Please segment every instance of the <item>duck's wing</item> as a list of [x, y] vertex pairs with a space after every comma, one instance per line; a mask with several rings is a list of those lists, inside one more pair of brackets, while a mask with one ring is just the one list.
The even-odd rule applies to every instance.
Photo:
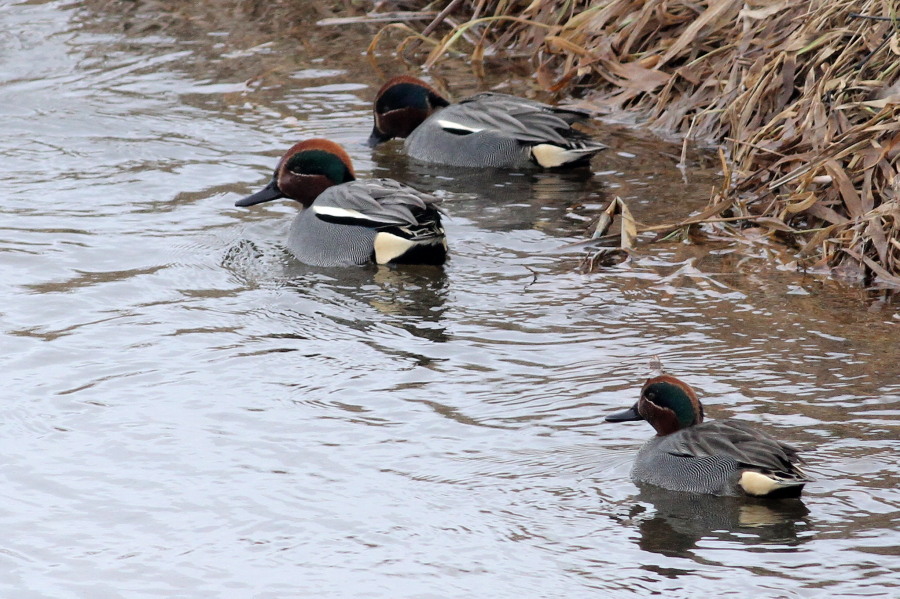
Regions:
[[717, 420], [702, 423], [679, 431], [666, 437], [660, 448], [673, 455], [698, 458], [716, 456], [731, 458], [738, 462], [742, 467], [755, 470], [782, 478], [803, 481], [810, 480], [800, 467], [803, 462], [795, 448], [778, 440], [763, 432], [740, 421], [732, 420]]
[[525, 98], [494, 92], [481, 92], [463, 100], [459, 103], [475, 102], [482, 103], [495, 103], [506, 108], [517, 106], [545, 112], [556, 116], [570, 124], [587, 120], [593, 115], [590, 111], [572, 107], [556, 106]]
[[553, 143], [563, 146], [577, 142], [582, 144], [588, 141], [587, 136], [571, 128], [570, 124], [575, 120], [573, 111], [561, 112], [548, 105], [533, 101], [500, 94], [478, 94], [459, 103], [448, 106], [433, 115], [440, 127], [448, 132], [463, 135], [485, 131], [494, 131], [511, 137], [521, 142], [530, 144]]
[[373, 179], [362, 181], [355, 181], [331, 187], [323, 191], [309, 208], [317, 218], [327, 222], [376, 228], [395, 226], [411, 226], [420, 225], [430, 220], [439, 220], [440, 213], [437, 204], [441, 201], [436, 197], [422, 192], [391, 179]]

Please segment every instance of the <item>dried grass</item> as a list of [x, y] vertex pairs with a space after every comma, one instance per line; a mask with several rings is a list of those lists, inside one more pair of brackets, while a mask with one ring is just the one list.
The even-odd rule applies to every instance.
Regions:
[[[724, 145], [727, 159], [725, 183], [712, 199], [704, 218], [720, 221], [746, 220], [797, 247], [804, 266], [819, 267], [872, 284], [900, 285], [900, 179], [897, 175], [900, 148], [900, 23], [896, 22], [897, 3], [887, 0], [543, 0], [465, 0], [454, 15], [466, 17], [433, 46], [426, 62], [433, 64], [462, 37], [475, 41], [475, 57], [480, 56], [484, 45], [527, 53], [534, 59], [538, 82], [549, 91], [569, 94], [580, 88], [604, 110], [635, 112], [647, 126]], [[860, 14], [882, 19], [858, 18]]]

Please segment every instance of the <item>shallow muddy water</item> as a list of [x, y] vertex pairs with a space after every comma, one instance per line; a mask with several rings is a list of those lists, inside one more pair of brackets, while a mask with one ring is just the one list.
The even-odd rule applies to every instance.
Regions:
[[[751, 245], [642, 244], [630, 262], [588, 273], [579, 268], [582, 250], [559, 248], [582, 240], [607, 200], [620, 194], [643, 223], [673, 222], [687, 207], [702, 209], [717, 178], [715, 157], [693, 156], [686, 181], [675, 167], [680, 150], [640, 133], [598, 127], [598, 136], [612, 148], [581, 173], [463, 173], [406, 163], [394, 144], [369, 151], [370, 99], [393, 64], [385, 57], [376, 69], [362, 55], [374, 31], [361, 26], [309, 30], [307, 35], [278, 36], [266, 25], [276, 14], [124, 14], [63, 2], [15, 2], [0, 5], [0, 175], [4, 190], [0, 216], [2, 434], [0, 596], [21, 598], [255, 597], [505, 598], [642, 596], [831, 597], [900, 595], [897, 467], [900, 352], [897, 306], [832, 282], [783, 270], [766, 258], [781, 251], [761, 240]], [[347, 146], [360, 176], [392, 176], [443, 196], [452, 255], [446, 267], [315, 269], [294, 262], [281, 245], [296, 207], [285, 201], [239, 210], [233, 201], [266, 183], [282, 150], [310, 136], [326, 136]], [[634, 402], [653, 354], [698, 390], [711, 418], [745, 418], [802, 447], [814, 478], [800, 502], [759, 503], [686, 497], [635, 487], [627, 477], [633, 455], [652, 430], [644, 423], [609, 424], [602, 417]], [[451, 65], [439, 74], [457, 96], [488, 87], [525, 93], [529, 80], [477, 82], [464, 67]]]

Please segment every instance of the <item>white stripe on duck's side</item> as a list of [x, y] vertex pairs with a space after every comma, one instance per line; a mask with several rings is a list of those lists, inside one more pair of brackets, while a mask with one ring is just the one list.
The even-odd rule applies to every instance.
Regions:
[[326, 221], [341, 224], [369, 227], [375, 227], [386, 224], [381, 220], [355, 210], [342, 208], [333, 206], [316, 206], [315, 204], [309, 208], [318, 218]]
[[377, 233], [374, 239], [374, 250], [376, 263], [381, 264], [385, 264], [403, 255], [411, 249], [415, 244], [413, 241], [384, 231]]
[[313, 205], [310, 209], [315, 213], [340, 219], [363, 220], [371, 220], [371, 218], [356, 210], [350, 210], [333, 206], [319, 206]]
[[449, 131], [458, 131], [470, 133], [476, 133], [485, 129], [483, 128], [479, 128], [461, 124], [451, 121], [438, 119], [437, 124], [443, 129]]

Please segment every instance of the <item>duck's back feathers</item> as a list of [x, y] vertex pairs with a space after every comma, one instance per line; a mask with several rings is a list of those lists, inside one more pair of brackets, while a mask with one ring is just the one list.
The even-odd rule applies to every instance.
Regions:
[[571, 128], [571, 123], [584, 119], [587, 115], [561, 110], [545, 104], [509, 95], [493, 93], [480, 93], [441, 110], [439, 121], [445, 130], [452, 130], [454, 126], [461, 131], [475, 132], [485, 130], [502, 132], [522, 142], [531, 143], [551, 143], [566, 144], [573, 139], [587, 139], [587, 137]]
[[312, 210], [318, 218], [327, 222], [365, 226], [376, 228], [395, 225], [417, 225], [424, 214], [437, 211], [438, 198], [424, 193], [391, 179], [373, 179], [362, 181], [356, 181], [329, 188], [319, 196], [312, 206]]
[[743, 465], [771, 471], [791, 468], [793, 464], [803, 463], [796, 449], [741, 421], [727, 419], [721, 420], [709, 421], [683, 429], [674, 434], [664, 437], [669, 442], [660, 447], [673, 454], [694, 457], [721, 455], [733, 458]]
[[[564, 130], [569, 125], [588, 120], [592, 114], [585, 110], [550, 105], [534, 100], [506, 94], [491, 92], [482, 92], [462, 100], [459, 105], [469, 105], [482, 107], [486, 110], [501, 110], [523, 122], [527, 122], [531, 119], [541, 118], [537, 115], [549, 115], [553, 119], [545, 121], [553, 124], [554, 128]], [[560, 125], [560, 121], [566, 126]]]

